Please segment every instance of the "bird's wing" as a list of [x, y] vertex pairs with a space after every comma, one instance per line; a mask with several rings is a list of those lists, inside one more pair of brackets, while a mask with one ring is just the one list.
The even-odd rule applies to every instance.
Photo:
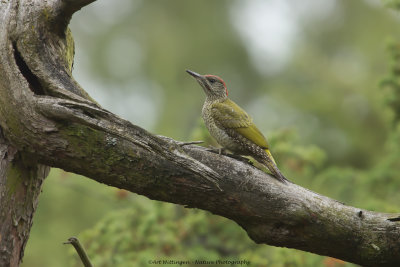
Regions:
[[234, 102], [228, 99], [223, 102], [217, 103], [212, 104], [212, 116], [215, 122], [224, 128], [233, 130], [237, 133], [241, 135], [261, 147], [266, 149], [268, 148], [268, 144], [266, 139], [253, 122], [250, 116]]

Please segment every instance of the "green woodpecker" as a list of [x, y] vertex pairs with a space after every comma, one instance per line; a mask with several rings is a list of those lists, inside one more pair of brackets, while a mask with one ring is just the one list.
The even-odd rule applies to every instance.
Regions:
[[266, 166], [279, 181], [284, 182], [288, 181], [279, 170], [269, 150], [269, 147], [266, 139], [253, 122], [250, 116], [234, 102], [228, 98], [228, 92], [225, 82], [219, 77], [212, 75], [201, 75], [193, 71], [187, 70], [190, 75], [194, 77], [204, 90], [206, 97], [202, 110], [202, 116], [206, 126], [211, 134], [221, 146], [231, 151], [236, 154], [251, 156], [259, 162]]

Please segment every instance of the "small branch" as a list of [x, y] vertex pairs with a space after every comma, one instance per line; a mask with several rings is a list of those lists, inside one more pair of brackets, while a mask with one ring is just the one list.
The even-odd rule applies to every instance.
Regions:
[[80, 243], [77, 237], [70, 237], [67, 241], [62, 244], [72, 244], [78, 254], [82, 262], [85, 267], [93, 267], [86, 252], [83, 247]]
[[74, 13], [78, 11], [85, 6], [91, 4], [91, 3], [97, 1], [95, 0], [59, 0], [60, 4], [59, 13], [58, 17], [68, 22], [71, 18]]

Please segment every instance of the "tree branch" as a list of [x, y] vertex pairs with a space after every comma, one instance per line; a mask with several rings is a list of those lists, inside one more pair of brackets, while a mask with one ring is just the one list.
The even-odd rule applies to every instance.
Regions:
[[66, 30], [67, 27], [71, 19], [73, 14], [78, 11], [85, 6], [97, 0], [59, 0], [58, 3], [58, 7], [57, 5], [53, 5], [51, 9], [52, 13], [52, 19], [55, 23], [51, 23], [56, 26], [54, 31], [61, 33]]
[[[85, 92], [71, 76], [71, 36], [59, 34], [61, 29], [66, 33], [65, 17], [91, 1], [55, 1], [46, 5], [40, 1], [14, 0], [0, 3], [0, 25], [4, 25], [0, 32], [0, 124], [7, 139], [23, 154], [35, 159], [40, 163], [84, 175], [96, 181], [144, 195], [150, 198], [203, 209], [228, 218], [238, 223], [255, 242], [293, 248], [338, 258], [366, 266], [391, 266], [400, 265], [400, 222], [388, 220], [399, 215], [372, 212], [351, 207], [315, 193], [294, 184], [282, 184], [263, 172], [250, 165], [223, 155], [218, 155], [198, 146], [186, 145], [166, 137], [154, 136], [145, 130], [122, 119], [97, 105]], [[51, 25], [43, 14], [47, 9], [56, 15], [55, 20], [61, 23], [57, 26]], [[20, 63], [15, 59], [20, 55]]]
[[65, 16], [69, 13], [72, 17], [73, 13], [74, 13], [78, 11], [85, 6], [90, 4], [91, 3], [97, 1], [95, 0], [62, 0], [60, 1], [62, 8], [61, 10], [68, 10], [68, 13], [67, 11], [61, 12], [59, 16]]

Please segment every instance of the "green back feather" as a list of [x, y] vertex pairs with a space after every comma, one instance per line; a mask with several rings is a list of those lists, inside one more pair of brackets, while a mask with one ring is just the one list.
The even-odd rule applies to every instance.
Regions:
[[251, 117], [241, 108], [235, 103], [229, 99], [224, 100], [226, 101], [212, 104], [212, 116], [216, 123], [227, 129], [232, 129], [241, 135], [254, 143], [259, 146], [263, 148], [268, 149], [268, 144], [266, 139], [264, 136], [252, 121]]

